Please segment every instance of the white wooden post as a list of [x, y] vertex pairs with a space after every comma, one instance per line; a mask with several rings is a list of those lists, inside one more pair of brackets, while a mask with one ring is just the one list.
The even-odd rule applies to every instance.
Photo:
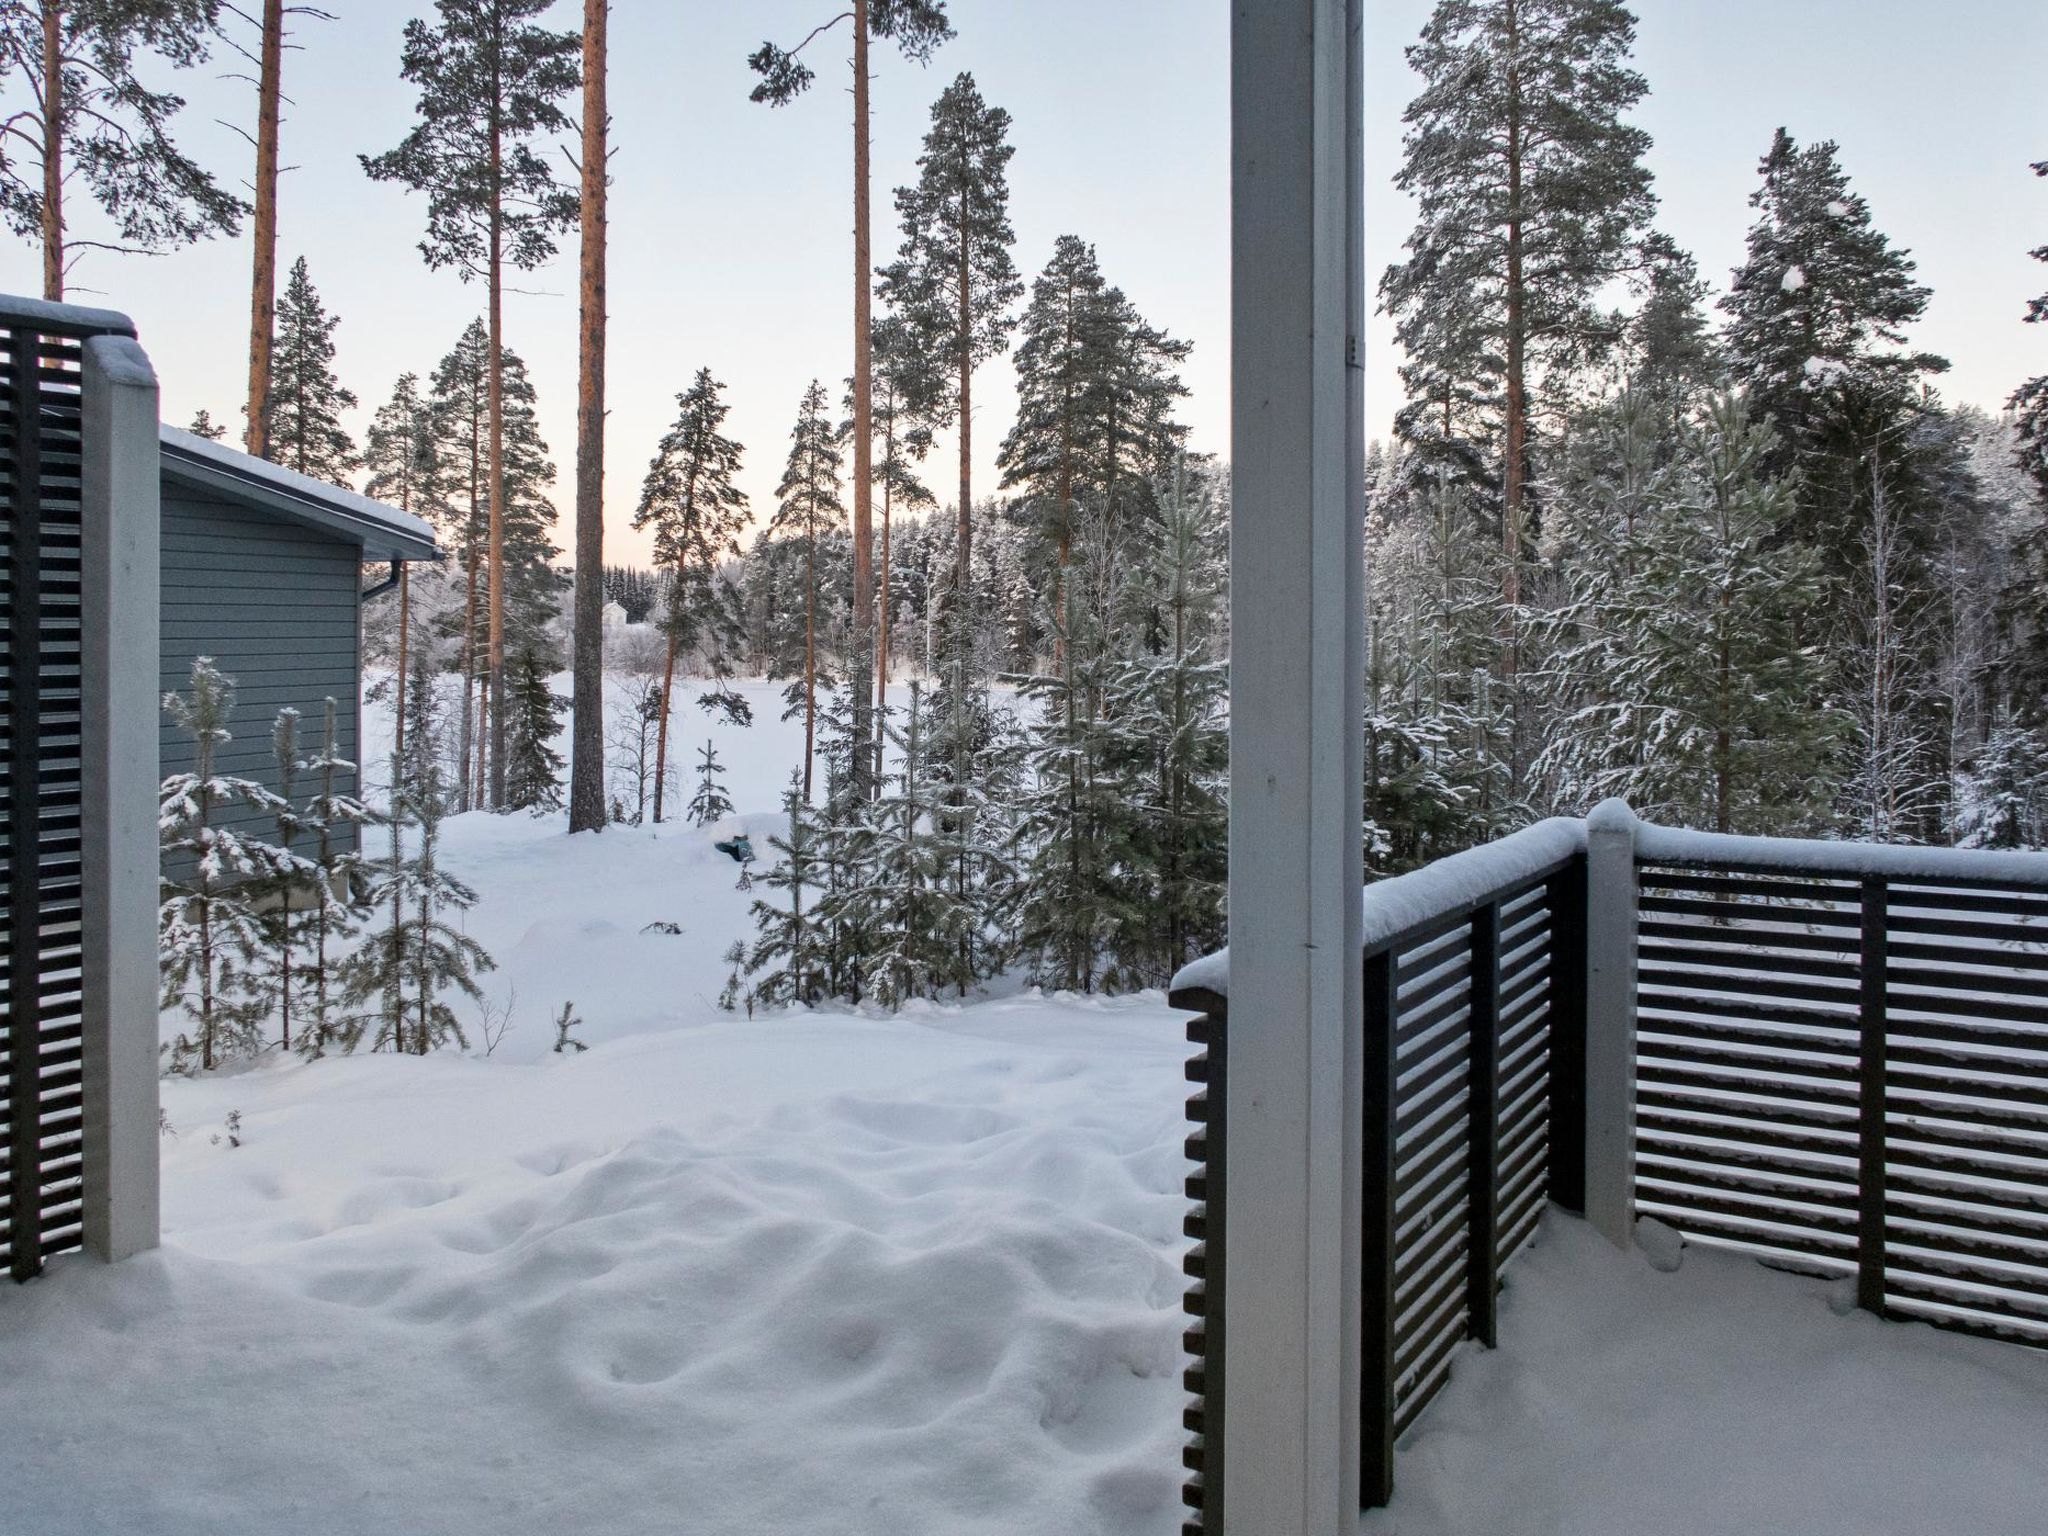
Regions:
[[159, 1236], [159, 1153], [157, 975], [160, 455], [157, 381], [146, 355], [132, 338], [102, 335], [83, 344], [82, 625], [84, 1240], [89, 1251], [110, 1263], [157, 1245]]
[[1233, 1536], [1331, 1536], [1354, 1530], [1358, 1515], [1362, 798], [1363, 517], [1361, 0], [1239, 0], [1233, 7], [1233, 431], [1229, 1129], [1223, 1501]]
[[1588, 858], [1585, 1217], [1607, 1240], [1626, 1250], [1633, 1242], [1635, 1194], [1638, 886], [1635, 864], [1636, 819], [1624, 801], [1613, 798], [1598, 805], [1587, 818]]

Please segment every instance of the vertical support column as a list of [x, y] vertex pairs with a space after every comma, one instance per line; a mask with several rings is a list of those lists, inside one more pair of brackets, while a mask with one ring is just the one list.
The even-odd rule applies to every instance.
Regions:
[[1588, 879], [1586, 856], [1582, 853], [1551, 879], [1546, 895], [1550, 916], [1552, 945], [1548, 1008], [1549, 1063], [1548, 1080], [1548, 1171], [1550, 1199], [1562, 1208], [1579, 1214], [1585, 1211], [1585, 1064], [1586, 1060]]
[[1225, 1176], [1233, 1230], [1225, 1264], [1230, 1313], [1224, 1348], [1229, 1397], [1223, 1470], [1228, 1508], [1245, 1519], [1240, 1536], [1333, 1536], [1356, 1523], [1358, 1500], [1363, 617], [1363, 325], [1361, 0], [1241, 0], [1232, 7], [1233, 500], [1232, 553], [1230, 1156]]
[[1588, 815], [1587, 1013], [1585, 1055], [1585, 1218], [1614, 1245], [1626, 1249], [1633, 1244], [1635, 1182], [1638, 887], [1634, 856], [1636, 818], [1623, 801], [1610, 798]]
[[157, 1245], [159, 1232], [157, 969], [156, 963], [160, 497], [157, 381], [142, 348], [129, 337], [102, 336], [83, 343], [82, 666], [84, 1145], [84, 1240], [89, 1251], [110, 1263]]
[[1497, 1270], [1499, 1163], [1497, 1146], [1499, 1079], [1499, 902], [1489, 902], [1473, 915], [1470, 936], [1470, 1050], [1468, 1121], [1469, 1238], [1467, 1260], [1467, 1302], [1471, 1335], [1490, 1348], [1497, 1344]]
[[1858, 1241], [1857, 1252], [1857, 1305], [1881, 1315], [1886, 1307], [1886, 1119], [1888, 950], [1888, 889], [1883, 877], [1866, 876], [1861, 883], [1860, 988]]

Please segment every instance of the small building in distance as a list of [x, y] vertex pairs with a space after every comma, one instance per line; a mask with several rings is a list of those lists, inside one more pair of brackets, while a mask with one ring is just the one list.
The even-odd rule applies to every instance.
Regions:
[[[305, 756], [319, 745], [326, 699], [337, 701], [339, 755], [360, 762], [361, 604], [390, 583], [363, 584], [364, 567], [389, 565], [442, 559], [431, 526], [418, 517], [183, 430], [161, 428], [161, 688], [186, 692], [194, 658], [208, 655], [236, 687], [231, 743], [216, 758], [217, 772], [277, 786], [271, 731], [279, 709], [298, 708]], [[194, 743], [164, 714], [160, 734], [160, 775], [188, 770], [194, 764]], [[270, 817], [228, 806], [218, 820], [267, 834]], [[352, 774], [337, 790], [355, 794], [359, 780]]]

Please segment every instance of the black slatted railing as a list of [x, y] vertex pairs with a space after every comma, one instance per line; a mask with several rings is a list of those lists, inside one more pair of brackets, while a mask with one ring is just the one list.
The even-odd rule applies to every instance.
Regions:
[[0, 1260], [17, 1281], [37, 1274], [47, 1256], [79, 1245], [82, 1237], [84, 1136], [81, 817], [81, 351], [84, 338], [126, 328], [84, 323], [44, 307], [0, 305], [0, 492], [6, 506], [0, 532], [0, 617], [6, 641], [0, 660], [0, 845]]
[[1693, 1239], [1752, 1253], [1779, 1264], [1853, 1278], [1860, 1305], [1881, 1313], [2048, 1346], [2048, 855], [1952, 855], [1849, 848], [1830, 866], [1827, 845], [1795, 845], [1796, 868], [1769, 859], [1770, 846], [1645, 832], [1640, 847], [1637, 1206]]
[[[1368, 889], [1364, 982], [1361, 1503], [1373, 1508], [1391, 1495], [1393, 1445], [1448, 1380], [1456, 1347], [1469, 1337], [1493, 1344], [1502, 1270], [1533, 1233], [1548, 1199], [1577, 1208], [1583, 1203], [1583, 1063], [1586, 986], [1586, 863], [1578, 824], [1548, 823], [1498, 845]], [[1227, 969], [1214, 984], [1176, 989], [1173, 1004], [1196, 1012], [1188, 1076], [1201, 1087], [1191, 1099], [1188, 1274], [1189, 1428], [1186, 1532], [1220, 1531], [1222, 1486], [1226, 1108], [1228, 1013]], [[1419, 910], [1431, 915], [1393, 930], [1385, 914]]]

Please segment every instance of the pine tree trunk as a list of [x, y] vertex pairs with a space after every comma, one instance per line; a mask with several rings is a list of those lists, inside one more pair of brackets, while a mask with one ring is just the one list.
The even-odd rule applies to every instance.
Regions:
[[972, 516], [971, 489], [971, 383], [973, 368], [970, 251], [968, 229], [968, 189], [963, 185], [961, 196], [960, 225], [961, 230], [958, 257], [959, 487], [957, 551], [958, 571], [958, 602], [963, 623], [967, 609], [971, 567]]
[[[409, 622], [409, 563], [400, 563], [399, 568], [399, 616], [398, 621], [394, 768], [404, 762], [407, 698]], [[395, 778], [392, 789], [396, 793], [398, 786]]]
[[600, 830], [605, 826], [602, 615], [604, 400], [605, 391], [608, 126], [607, 115], [607, 28], [609, 0], [584, 0], [583, 61], [584, 88], [581, 156], [580, 321], [571, 756], [569, 831]]
[[1519, 0], [1507, 0], [1507, 119], [1506, 148], [1508, 175], [1506, 257], [1505, 436], [1503, 527], [1503, 607], [1500, 622], [1501, 666], [1511, 718], [1510, 763], [1511, 784], [1520, 787], [1517, 630], [1524, 542], [1524, 516], [1527, 422], [1526, 375], [1526, 300], [1524, 267], [1523, 160], [1519, 38]]
[[[870, 153], [869, 0], [853, 0], [854, 54], [854, 254], [853, 265], [855, 354], [853, 388], [854, 475], [852, 600], [854, 656], [866, 657], [874, 623], [872, 555], [872, 425], [873, 411]], [[864, 668], [862, 677], [847, 679], [853, 698], [853, 740], [864, 743], [870, 729], [871, 678]], [[863, 753], [854, 752], [854, 794], [863, 793], [862, 780], [870, 778]]]
[[462, 694], [458, 748], [458, 805], [468, 809], [473, 758], [477, 752], [476, 727], [473, 698], [478, 656], [478, 627], [480, 552], [473, 545], [468, 555], [466, 577], [467, 582], [462, 653]]
[[678, 648], [678, 640], [673, 613], [667, 638], [666, 657], [658, 730], [654, 777], [654, 801], [653, 820], [658, 825], [663, 819], [666, 761], [673, 684]]
[[41, 225], [45, 300], [62, 301], [65, 281], [64, 161], [66, 125], [63, 92], [62, 0], [42, 0], [43, 55], [42, 104], [43, 162]]
[[275, 315], [278, 168], [284, 0], [264, 0], [258, 86], [259, 92], [252, 222], [253, 258], [245, 443], [249, 454], [267, 457], [269, 395]]
[[504, 565], [503, 323], [502, 174], [502, 129], [494, 99], [490, 132], [489, 173], [492, 199], [487, 258], [488, 305], [489, 565], [488, 641], [487, 646], [489, 742], [488, 808], [502, 808], [505, 782]]
[[391, 826], [393, 908], [389, 974], [393, 982], [387, 993], [389, 1018], [392, 1034], [391, 1044], [394, 1054], [402, 1053], [404, 1018], [403, 995], [404, 959], [404, 896], [402, 876], [402, 822], [394, 811]]
[[[886, 746], [887, 692], [890, 679], [889, 656], [891, 559], [891, 521], [894, 481], [885, 478], [882, 512], [881, 562], [875, 677], [877, 708], [874, 723], [874, 763], [873, 776], [875, 793], [879, 796], [884, 773]], [[894, 466], [894, 411], [892, 402], [886, 450], [889, 465]]]
[[807, 540], [805, 626], [805, 747], [803, 785], [805, 804], [811, 803], [815, 733], [815, 633], [816, 553], [815, 512], [813, 508], [812, 530]]

